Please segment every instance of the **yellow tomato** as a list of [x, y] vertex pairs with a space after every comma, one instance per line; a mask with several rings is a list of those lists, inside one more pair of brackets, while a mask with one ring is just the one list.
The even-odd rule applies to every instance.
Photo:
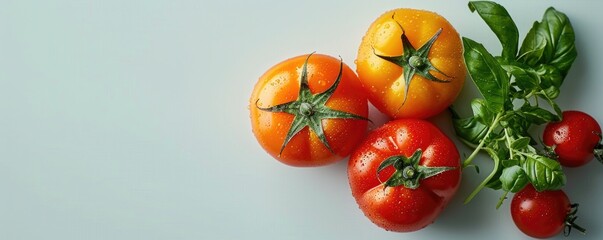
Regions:
[[447, 20], [434, 12], [412, 9], [397, 9], [386, 12], [374, 21], [363, 38], [358, 53], [356, 62], [358, 75], [371, 103], [380, 111], [392, 118], [428, 118], [441, 112], [449, 106], [455, 100], [463, 86], [466, 75], [466, 70], [463, 58], [463, 48], [459, 34]]

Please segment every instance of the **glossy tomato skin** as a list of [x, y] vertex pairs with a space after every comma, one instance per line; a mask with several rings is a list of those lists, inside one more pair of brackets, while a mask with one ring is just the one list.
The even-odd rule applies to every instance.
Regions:
[[601, 134], [601, 128], [595, 119], [586, 113], [579, 111], [564, 111], [562, 121], [549, 123], [545, 128], [543, 135], [543, 141], [546, 146], [554, 146], [554, 150], [560, 163], [564, 166], [571, 167], [578, 167], [586, 164], [594, 158], [593, 153], [594, 148], [598, 145], [600, 138], [597, 134]]
[[[300, 89], [300, 77], [305, 60], [308, 59], [307, 70], [308, 83], [310, 90], [314, 94], [324, 92], [336, 81], [339, 72], [341, 59], [321, 54], [314, 54], [310, 57], [304, 55], [291, 58], [281, 62], [272, 67], [259, 78], [250, 97], [249, 106], [252, 130], [258, 142], [268, 153], [281, 162], [288, 165], [302, 167], [307, 167], [327, 165], [342, 159], [350, 154], [353, 149], [362, 139], [366, 135], [367, 121], [356, 119], [326, 119], [321, 121], [327, 141], [333, 152], [329, 151], [313, 131], [306, 127], [293, 137], [280, 153], [280, 151], [294, 117], [291, 113], [261, 111], [260, 107], [268, 107], [297, 100]], [[366, 118], [368, 114], [368, 102], [366, 96], [361, 89], [357, 75], [343, 62], [342, 76], [337, 88], [325, 105], [331, 108], [355, 114]]]
[[537, 192], [533, 186], [529, 184], [526, 187], [514, 195], [511, 204], [511, 215], [516, 226], [524, 233], [529, 236], [536, 238], [548, 238], [557, 235], [564, 229], [566, 218], [571, 210], [571, 204], [566, 194], [561, 190]]
[[[359, 49], [357, 59], [357, 72], [371, 103], [379, 110], [392, 118], [427, 118], [435, 115], [443, 111], [455, 100], [463, 86], [466, 75], [466, 70], [463, 58], [463, 48], [459, 34], [447, 20], [434, 12], [412, 9], [394, 9], [383, 14], [372, 23], [362, 40]], [[442, 31], [433, 45], [428, 56], [434, 67], [446, 75], [434, 71], [430, 71], [436, 77], [450, 82], [445, 83], [430, 81], [416, 74], [410, 83], [407, 99], [403, 104], [406, 86], [401, 67], [378, 57], [375, 53], [388, 56], [398, 56], [403, 54], [403, 45], [401, 39], [402, 30], [398, 23], [404, 28], [404, 32], [411, 44], [417, 48], [424, 45], [441, 27]]]
[[[461, 177], [460, 159], [458, 151], [454, 143], [433, 124], [424, 120], [410, 119], [399, 119], [388, 123], [370, 133], [363, 143], [353, 152], [348, 163], [348, 176], [352, 194], [360, 208], [371, 221], [380, 227], [390, 231], [407, 232], [419, 230], [432, 223], [455, 194], [460, 184]], [[384, 187], [383, 183], [391, 176], [394, 170], [391, 166], [380, 172], [377, 179], [377, 169], [382, 162], [389, 157], [398, 155], [411, 156], [417, 149], [421, 149], [423, 153], [420, 160], [419, 165], [430, 167], [454, 167], [453, 170], [446, 171], [435, 176], [421, 180], [419, 187], [415, 189], [409, 189], [404, 186]]]

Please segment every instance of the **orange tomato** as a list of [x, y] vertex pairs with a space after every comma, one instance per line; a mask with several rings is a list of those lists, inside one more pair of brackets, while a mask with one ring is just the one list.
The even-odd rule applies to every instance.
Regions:
[[349, 155], [353, 149], [365, 136], [367, 127], [368, 103], [367, 99], [354, 72], [340, 60], [326, 55], [310, 54], [288, 59], [274, 66], [261, 76], [255, 86], [249, 102], [250, 115], [253, 133], [260, 144], [268, 153], [278, 160], [288, 165], [295, 166], [319, 166], [332, 163]]
[[463, 48], [459, 34], [447, 20], [434, 12], [412, 9], [395, 9], [385, 13], [374, 21], [364, 36], [360, 45], [356, 62], [358, 75], [371, 103], [379, 110], [392, 118], [428, 118], [441, 112], [449, 106], [455, 100], [463, 86], [466, 75], [466, 70], [463, 58]]

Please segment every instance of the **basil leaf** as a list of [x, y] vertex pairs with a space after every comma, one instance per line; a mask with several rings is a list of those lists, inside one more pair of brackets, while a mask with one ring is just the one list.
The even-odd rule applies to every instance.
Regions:
[[556, 190], [561, 188], [565, 184], [566, 180], [565, 176], [561, 168], [560, 164], [556, 161], [552, 159], [542, 156], [534, 154], [530, 154], [525, 160], [521, 166], [524, 171], [528, 177], [530, 181], [537, 191], [552, 190]]
[[481, 123], [485, 125], [487, 125], [491, 124], [491, 123], [494, 118], [494, 114], [487, 109], [487, 104], [486, 100], [480, 98], [476, 98], [471, 101], [471, 106], [475, 119]]
[[500, 179], [503, 190], [508, 191], [515, 193], [519, 191], [525, 187], [529, 183], [529, 178], [521, 167], [516, 165], [514, 166], [508, 167], [503, 170], [501, 175], [499, 179]]
[[510, 84], [509, 77], [506, 72], [492, 55], [480, 44], [468, 38], [463, 37], [464, 53], [465, 62], [470, 76], [480, 92], [487, 102], [487, 106], [490, 111], [495, 113], [503, 111], [509, 103], [507, 103]]
[[513, 159], [507, 159], [509, 160], [504, 160], [501, 162], [503, 167], [506, 168], [511, 167], [517, 165], [519, 165], [520, 161], [521, 160]]
[[560, 92], [560, 89], [554, 86], [550, 86], [549, 88], [545, 89], [543, 89], [543, 92], [546, 98], [550, 99], [554, 99], [557, 98]]
[[535, 22], [525, 37], [518, 54], [517, 60], [530, 66], [536, 66], [541, 60], [544, 54], [545, 48], [547, 44], [546, 37], [546, 33], [542, 31], [542, 29], [539, 22]]
[[509, 116], [505, 120], [501, 121], [501, 126], [510, 131], [515, 136], [517, 136], [526, 135], [531, 125], [531, 122], [529, 121], [522, 115], [521, 110], [517, 111], [514, 111], [510, 112]]
[[558, 68], [548, 65], [546, 65], [542, 64], [544, 65], [539, 65], [535, 71], [538, 76], [539, 76], [541, 81], [540, 86], [543, 90], [552, 86], [558, 88], [560, 87], [563, 81], [563, 77], [560, 70]]
[[553, 121], [557, 121], [561, 120], [558, 116], [542, 108], [526, 104], [521, 107], [521, 111], [520, 113], [530, 122], [538, 125], [546, 123]]
[[507, 65], [504, 69], [515, 77], [515, 84], [522, 89], [530, 90], [533, 89], [537, 88], [539, 85], [538, 76], [534, 76], [534, 74], [520, 67]]
[[544, 14], [541, 26], [548, 30], [547, 40], [548, 44], [545, 48], [545, 56], [547, 56], [546, 63], [554, 66], [559, 69], [563, 77], [565, 77], [571, 66], [577, 56], [577, 51], [574, 44], [575, 38], [575, 34], [572, 26], [568, 18], [564, 13], [557, 11], [552, 7], [549, 7]]
[[561, 79], [565, 78], [570, 68], [577, 56], [577, 51], [575, 45], [575, 34], [572, 26], [567, 16], [551, 7], [547, 9], [543, 17], [542, 22], [535, 22], [522, 43], [517, 60], [533, 67], [535, 67], [541, 64], [549, 65], [558, 69]]
[[502, 51], [501, 56], [505, 59], [510, 60], [515, 58], [518, 49], [519, 33], [516, 25], [509, 14], [504, 7], [494, 2], [486, 1], [471, 1], [468, 5], [471, 12], [477, 11], [477, 12], [495, 34], [500, 41], [502, 46]]
[[465, 118], [461, 119], [452, 117], [452, 121], [456, 135], [459, 137], [462, 142], [473, 148], [477, 147], [481, 139], [483, 139], [486, 135], [488, 127], [477, 120], [473, 117]]
[[522, 149], [527, 147], [530, 143], [531, 142], [531, 138], [527, 137], [522, 137], [517, 139], [512, 142], [510, 148], [513, 149]]

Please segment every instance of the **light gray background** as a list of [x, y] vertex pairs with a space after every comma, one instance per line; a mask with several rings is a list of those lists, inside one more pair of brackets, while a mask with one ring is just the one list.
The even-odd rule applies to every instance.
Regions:
[[[271, 66], [284, 59], [313, 51], [342, 57], [352, 68], [360, 38], [373, 20], [387, 10], [398, 7], [429, 9], [446, 17], [461, 34], [482, 42], [494, 53], [500, 50], [497, 40], [477, 15], [469, 12], [465, 1], [288, 1], [270, 0], [242, 1], [198, 1], [188, 0], [152, 1], [87, 1], [67, 0], [43, 1], [1, 0], [0, 9], [0, 239], [425, 239], [517, 239], [526, 238], [514, 226], [508, 212], [508, 201], [498, 210], [493, 209], [500, 193], [486, 189], [467, 206], [461, 201], [488, 172], [490, 165], [483, 155], [475, 161], [483, 167], [480, 175], [471, 170], [464, 172], [462, 186], [455, 199], [434, 224], [421, 231], [404, 234], [387, 232], [376, 227], [365, 218], [350, 195], [345, 161], [322, 168], [304, 169], [288, 167], [274, 160], [262, 150], [253, 137], [248, 116], [247, 101], [257, 78]], [[562, 108], [586, 110], [602, 122], [603, 61], [601, 1], [503, 1], [519, 27], [522, 38], [534, 20], [540, 20], [545, 8], [552, 5], [569, 15], [576, 32], [579, 55], [565, 83], [558, 101]], [[566, 191], [572, 200], [581, 203], [578, 222], [590, 231], [586, 237], [574, 233], [571, 239], [602, 239], [603, 166], [594, 161], [581, 169], [566, 169], [568, 180]], [[475, 88], [466, 87], [457, 103], [466, 113], [469, 99], [476, 96]], [[451, 133], [448, 116], [444, 114], [433, 119], [446, 133]], [[379, 125], [384, 119], [374, 112], [370, 115]], [[468, 149], [459, 144], [460, 151], [467, 155]]]

